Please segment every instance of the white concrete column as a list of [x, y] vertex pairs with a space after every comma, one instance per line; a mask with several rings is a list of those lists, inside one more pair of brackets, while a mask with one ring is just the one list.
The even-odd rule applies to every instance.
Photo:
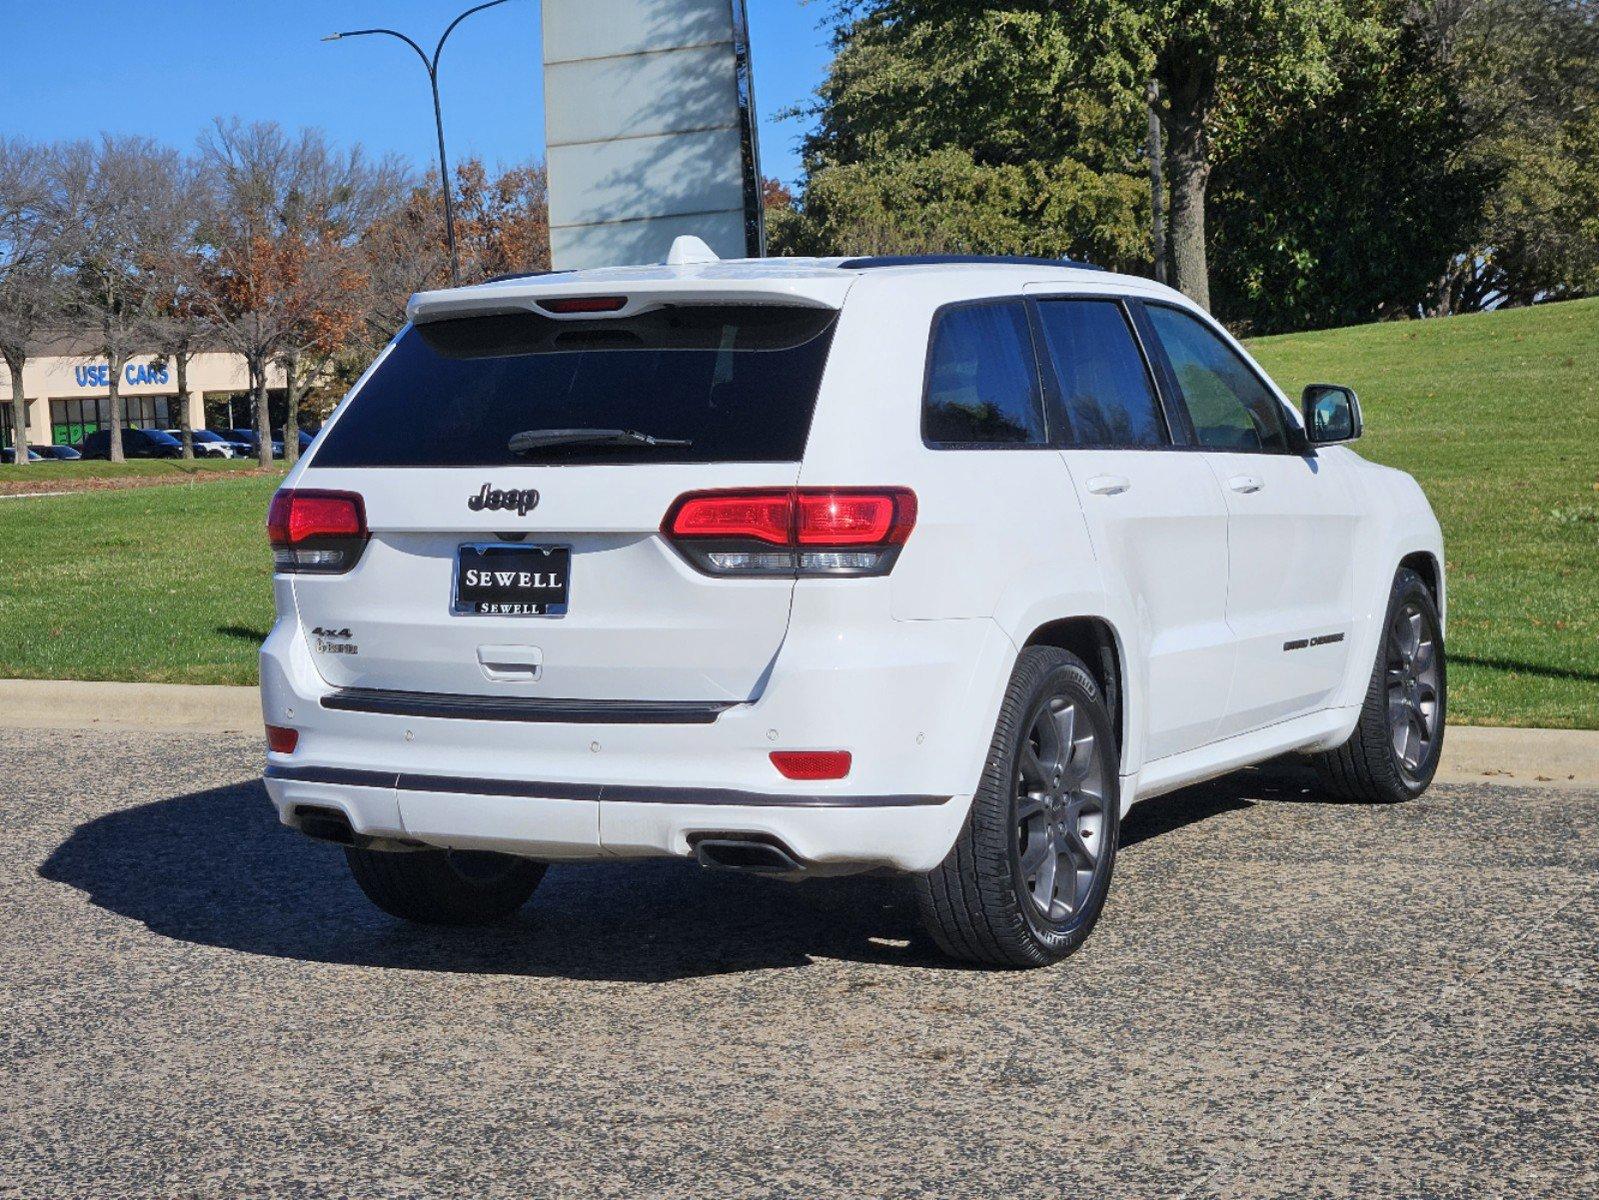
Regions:
[[189, 424], [191, 429], [205, 428], [205, 414], [204, 403], [205, 393], [191, 388], [189, 396]]
[[554, 266], [567, 269], [663, 261], [676, 236], [698, 235], [725, 259], [758, 253], [749, 243], [747, 222], [759, 220], [759, 182], [744, 0], [543, 0], [542, 11], [550, 238]]
[[51, 401], [47, 396], [27, 400], [28, 428], [28, 439], [31, 444], [49, 444], [52, 440], [51, 417]]

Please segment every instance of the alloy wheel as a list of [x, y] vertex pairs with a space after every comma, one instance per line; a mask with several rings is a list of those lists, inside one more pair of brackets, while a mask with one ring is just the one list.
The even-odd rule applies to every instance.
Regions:
[[1397, 761], [1405, 771], [1414, 774], [1427, 762], [1438, 734], [1440, 669], [1435, 635], [1420, 607], [1413, 602], [1404, 604], [1395, 614], [1388, 630], [1386, 663], [1387, 711], [1391, 743]]
[[1049, 698], [1038, 708], [1019, 753], [1016, 787], [1015, 832], [1022, 885], [1039, 914], [1056, 923], [1077, 915], [1092, 892], [1095, 875], [1102, 862], [1106, 824], [1106, 761], [1090, 720], [1073, 698], [1061, 695]]

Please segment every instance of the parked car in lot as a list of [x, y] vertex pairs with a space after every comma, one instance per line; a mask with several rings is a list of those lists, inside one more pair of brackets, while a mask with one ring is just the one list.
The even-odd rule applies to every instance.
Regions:
[[[246, 428], [234, 428], [223, 432], [233, 442], [244, 447], [242, 456], [258, 456], [258, 439], [254, 430]], [[284, 458], [284, 447], [281, 440], [274, 439], [271, 443], [271, 451], [274, 458]]]
[[1293, 405], [1229, 334], [1185, 296], [1150, 281], [1054, 261], [890, 258], [718, 262], [691, 244], [673, 266], [583, 271], [415, 295], [406, 328], [376, 369], [341, 405], [271, 503], [277, 619], [260, 658], [269, 792], [284, 823], [343, 846], [356, 881], [379, 907], [406, 920], [459, 924], [499, 919], [525, 902], [552, 861], [670, 856], [789, 878], [877, 869], [911, 874], [930, 934], [950, 956], [1006, 966], [1045, 965], [1080, 946], [1106, 903], [1123, 813], [1134, 802], [1292, 751], [1310, 756], [1329, 793], [1375, 803], [1416, 797], [1431, 783], [1445, 732], [1444, 562], [1439, 525], [1414, 479], [1356, 455], [1361, 409], [1349, 388], [1316, 383]]
[[[12, 447], [0, 448], [0, 463], [15, 464], [16, 460], [16, 449]], [[36, 448], [29, 446], [26, 461], [31, 462], [40, 461], [42, 457]]]
[[[315, 432], [302, 427], [297, 430], [299, 450], [302, 454], [309, 449], [314, 440]], [[279, 446], [284, 445], [285, 435], [283, 429], [273, 431], [274, 445]]]
[[[233, 458], [236, 453], [233, 443], [219, 434], [207, 429], [196, 429], [191, 431], [194, 453], [196, 457], [225, 458]], [[178, 441], [181, 448], [182, 430], [170, 429], [164, 431]]]
[[[122, 449], [125, 458], [181, 458], [182, 444], [170, 434], [157, 429], [143, 429], [127, 428], [122, 430]], [[78, 448], [82, 457], [92, 459], [110, 459], [110, 430], [96, 430], [87, 435]]]
[[33, 447], [43, 458], [61, 461], [74, 461], [82, 457], [78, 450], [69, 445], [47, 444]]

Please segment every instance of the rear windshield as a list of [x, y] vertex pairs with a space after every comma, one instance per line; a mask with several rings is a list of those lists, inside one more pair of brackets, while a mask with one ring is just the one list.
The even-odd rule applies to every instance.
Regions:
[[[425, 323], [408, 330], [328, 432], [314, 459], [316, 467], [444, 467], [505, 465], [530, 462], [573, 463], [798, 461], [802, 457], [837, 313], [794, 306], [667, 306], [625, 319], [560, 320], [533, 314], [497, 315]], [[514, 454], [507, 443], [520, 432], [574, 429], [628, 431], [689, 444], [652, 446], [618, 438], [616, 444], [545, 446]]]

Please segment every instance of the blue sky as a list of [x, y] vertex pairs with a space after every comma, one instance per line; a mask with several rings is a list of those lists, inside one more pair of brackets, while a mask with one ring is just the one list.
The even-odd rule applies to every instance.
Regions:
[[[430, 92], [419, 60], [399, 42], [379, 37], [325, 44], [318, 39], [332, 30], [383, 25], [403, 30], [429, 49], [448, 23], [470, 0], [121, 0], [6, 1], [5, 46], [0, 49], [0, 130], [44, 141], [89, 136], [101, 130], [147, 134], [186, 150], [214, 115], [276, 120], [287, 126], [320, 126], [340, 143], [360, 142], [375, 152], [398, 152], [423, 167], [435, 158]], [[474, 153], [494, 164], [542, 157], [543, 123], [541, 98], [538, 0], [513, 0], [467, 20], [451, 37], [441, 62], [441, 87], [451, 159]], [[798, 176], [799, 121], [774, 121], [773, 113], [807, 99], [830, 58], [819, 23], [829, 6], [816, 0], [748, 0], [764, 171], [792, 183]]]

